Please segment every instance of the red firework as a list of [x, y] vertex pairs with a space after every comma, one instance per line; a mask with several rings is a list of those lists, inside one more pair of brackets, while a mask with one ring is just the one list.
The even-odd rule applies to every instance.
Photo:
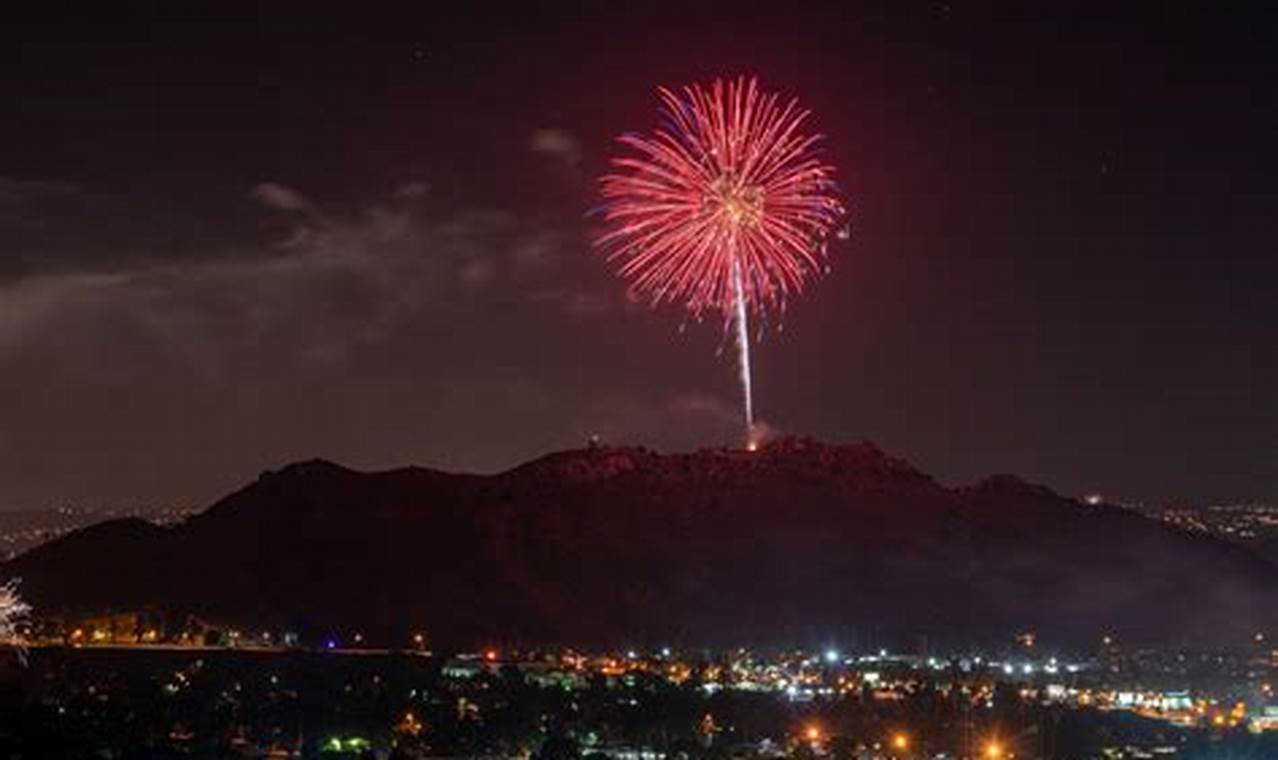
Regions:
[[781, 305], [824, 268], [826, 238], [843, 213], [832, 179], [833, 169], [815, 153], [820, 136], [800, 131], [809, 114], [792, 99], [782, 106], [778, 95], [759, 92], [756, 80], [717, 81], [707, 89], [695, 84], [678, 93], [660, 88], [667, 125], [646, 136], [627, 134], [618, 140], [638, 153], [612, 160], [618, 171], [600, 179], [609, 231], [595, 242], [618, 266], [619, 274], [630, 282], [633, 295], [650, 303], [681, 302], [696, 315], [707, 309], [717, 310], [744, 330], [745, 311], [762, 312]]

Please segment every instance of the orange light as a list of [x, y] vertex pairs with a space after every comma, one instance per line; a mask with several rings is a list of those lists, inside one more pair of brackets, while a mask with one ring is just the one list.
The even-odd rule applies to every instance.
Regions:
[[818, 742], [821, 738], [821, 733], [820, 728], [814, 725], [808, 727], [806, 730], [805, 735], [808, 741], [813, 742]]
[[985, 756], [991, 760], [997, 760], [1003, 757], [1003, 747], [996, 741], [991, 741], [986, 745], [985, 752]]
[[407, 712], [398, 724], [393, 729], [400, 733], [412, 736], [416, 736], [420, 734], [424, 727], [423, 725], [412, 712]]
[[894, 736], [892, 742], [893, 747], [898, 750], [904, 750], [908, 748], [909, 744], [909, 740], [907, 735], [903, 733], [899, 733]]
[[494, 661], [497, 659], [498, 655], [497, 651], [493, 649], [489, 649], [484, 652], [484, 656], [485, 660], [490, 661]]

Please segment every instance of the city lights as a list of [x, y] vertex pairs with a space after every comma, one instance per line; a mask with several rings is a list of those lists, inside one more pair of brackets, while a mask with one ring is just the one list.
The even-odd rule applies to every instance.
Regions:
[[[773, 696], [777, 703], [829, 717], [829, 710], [897, 711], [924, 693], [952, 694], [956, 688], [971, 705], [991, 706], [997, 683], [1013, 686], [1020, 710], [1080, 708], [1098, 720], [1109, 711], [1122, 711], [1186, 729], [1210, 730], [1223, 739], [1240, 726], [1255, 734], [1278, 730], [1278, 711], [1268, 703], [1270, 679], [1250, 685], [1263, 701], [1257, 707], [1225, 691], [1215, 697], [1189, 689], [1154, 690], [1138, 685], [1145, 675], [1131, 667], [1151, 664], [1149, 651], [1126, 660], [1113, 653], [1107, 661], [1124, 665], [1115, 670], [1056, 657], [1018, 661], [1007, 675], [1001, 658], [966, 654], [960, 667], [939, 667], [949, 657], [898, 653], [884, 659], [873, 653], [837, 652], [838, 668], [828, 662], [833, 649], [789, 650], [769, 656], [742, 648], [724, 653], [683, 653], [664, 647], [650, 651], [624, 650], [590, 654], [574, 648], [557, 652], [512, 650], [499, 652], [495, 647], [443, 657], [413, 657], [419, 668], [436, 669], [448, 689], [458, 693], [448, 714], [431, 713], [415, 687], [380, 728], [397, 741], [441, 735], [448, 723], [477, 721], [512, 694], [501, 694], [509, 676], [517, 674], [527, 686], [573, 692], [601, 688], [626, 707], [646, 710], [699, 673], [703, 680], [696, 692], [706, 698], [728, 689]], [[933, 756], [921, 753], [921, 742], [900, 723], [890, 727], [877, 743], [854, 731], [839, 734], [840, 739], [870, 747], [883, 759], [940, 756], [966, 739], [944, 728], [928, 742], [936, 748]], [[115, 629], [100, 619], [82, 629], [110, 636], [102, 642], [87, 642], [82, 645], [149, 650], [165, 645], [151, 637], [122, 634], [118, 618]], [[741, 734], [736, 718], [704, 711], [692, 727], [706, 746]], [[814, 718], [798, 723], [790, 740], [818, 752], [828, 751], [836, 732]], [[1005, 739], [989, 735], [972, 744], [974, 756], [986, 760], [1010, 760], [1017, 756]], [[396, 650], [342, 648], [335, 639], [318, 639], [311, 647], [337, 656], [373, 661]], [[189, 692], [202, 676], [197, 669], [170, 674], [161, 685], [169, 698]], [[277, 631], [243, 636], [226, 648], [280, 652], [266, 644], [286, 637]], [[1257, 663], [1252, 659], [1228, 660], [1218, 656], [1203, 659], [1218, 668], [1226, 664], [1245, 676]], [[266, 679], [276, 700], [296, 688], [272, 671]], [[1163, 675], [1183, 672], [1188, 655], [1166, 654]], [[235, 683], [222, 690], [240, 698], [242, 684]], [[343, 698], [353, 698], [360, 690], [344, 683]], [[353, 736], [376, 740], [377, 731], [359, 730]], [[1054, 680], [1071, 665], [1077, 678]], [[368, 683], [380, 694], [382, 678], [374, 674]], [[635, 748], [640, 757], [646, 751], [658, 760], [652, 748]], [[190, 731], [174, 731], [180, 745]], [[137, 630], [162, 636], [160, 627]], [[1035, 665], [1028, 676], [1023, 664]]]

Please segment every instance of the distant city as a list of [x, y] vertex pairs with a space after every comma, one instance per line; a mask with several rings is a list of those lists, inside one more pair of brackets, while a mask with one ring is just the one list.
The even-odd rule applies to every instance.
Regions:
[[1222, 503], [1203, 505], [1172, 504], [1163, 506], [1124, 505], [1145, 515], [1191, 533], [1207, 535], [1223, 540], [1243, 545], [1254, 550], [1272, 560], [1278, 560], [1278, 505], [1255, 502], [1242, 503]]
[[1150, 515], [1189, 531], [1208, 534], [1227, 540], [1272, 549], [1278, 545], [1278, 505], [1249, 503], [1245, 504], [1225, 504], [1202, 507], [1174, 506], [1149, 511]]
[[192, 508], [166, 507], [97, 507], [64, 506], [51, 509], [30, 509], [0, 510], [0, 561], [5, 561], [44, 543], [51, 541], [78, 529], [109, 520], [129, 518], [143, 519], [159, 525], [175, 524], [198, 511]]

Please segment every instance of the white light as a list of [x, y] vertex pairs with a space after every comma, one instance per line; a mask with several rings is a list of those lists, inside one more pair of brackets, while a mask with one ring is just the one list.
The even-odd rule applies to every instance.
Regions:
[[834, 649], [830, 649], [826, 651], [825, 656], [826, 661], [830, 663], [836, 663], [840, 658], [839, 652]]

